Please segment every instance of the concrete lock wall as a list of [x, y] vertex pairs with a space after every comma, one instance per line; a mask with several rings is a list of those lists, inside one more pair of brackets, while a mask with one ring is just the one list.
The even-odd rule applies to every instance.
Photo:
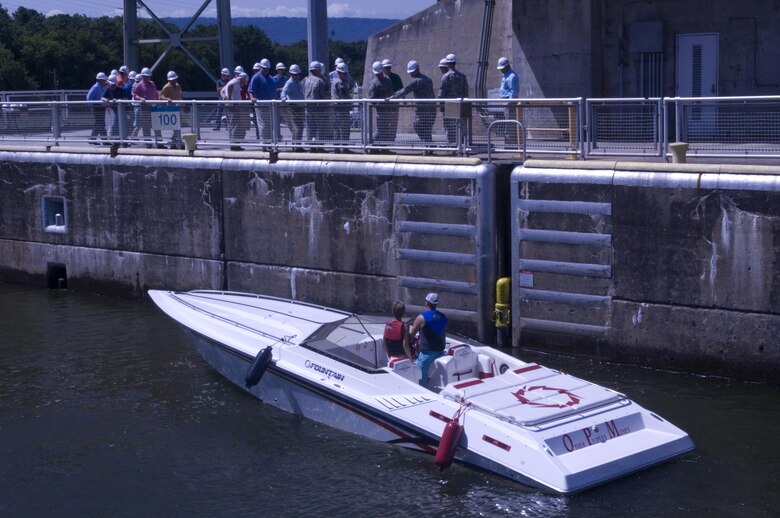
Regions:
[[772, 379], [780, 370], [780, 312], [780, 168], [755, 166], [713, 166], [686, 164], [586, 163], [528, 161], [512, 174], [513, 292], [513, 344], [532, 344], [649, 364], [730, 374], [749, 372]]
[[489, 319], [496, 273], [495, 169], [475, 159], [433, 159], [423, 165], [399, 156], [382, 161], [258, 160], [120, 155], [0, 152], [0, 280], [55, 284], [62, 278], [70, 289], [141, 296], [149, 289], [227, 289], [283, 296], [361, 312], [388, 313], [395, 298], [407, 303], [410, 318], [420, 308], [427, 291], [438, 291], [456, 330], [490, 342], [493, 332]]

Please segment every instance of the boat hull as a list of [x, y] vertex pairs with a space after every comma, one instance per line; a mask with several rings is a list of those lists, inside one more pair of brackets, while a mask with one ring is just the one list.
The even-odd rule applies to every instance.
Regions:
[[[530, 487], [562, 494], [576, 492], [671, 459], [694, 448], [687, 434], [618, 393], [561, 372], [524, 362], [489, 347], [448, 339], [448, 354], [437, 360], [439, 385], [430, 390], [419, 385], [412, 369], [400, 370], [380, 358], [378, 345], [384, 320], [360, 318], [335, 310], [247, 294], [212, 292], [149, 292], [155, 302], [182, 326], [201, 355], [212, 367], [240, 389], [273, 406], [347, 432], [435, 455], [445, 427], [455, 417], [463, 425], [463, 435], [455, 452], [455, 462], [492, 473]], [[272, 350], [273, 358], [256, 384], [246, 385], [247, 375], [265, 350]], [[470, 360], [471, 370], [461, 368]]]

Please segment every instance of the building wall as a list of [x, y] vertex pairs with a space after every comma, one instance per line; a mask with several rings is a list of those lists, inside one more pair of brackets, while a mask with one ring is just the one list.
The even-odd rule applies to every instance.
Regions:
[[780, 274], [777, 266], [780, 259], [780, 170], [776, 167], [638, 163], [529, 161], [513, 173], [513, 324], [515, 345], [542, 344], [550, 348], [649, 364], [727, 374], [751, 371], [770, 379], [780, 370], [780, 347], [776, 337], [780, 324]]
[[[661, 87], [649, 91], [655, 96], [676, 96], [678, 79], [676, 69], [677, 37], [681, 34], [716, 33], [719, 39], [717, 94], [723, 96], [746, 95], [776, 95], [780, 89], [780, 35], [776, 29], [780, 21], [780, 0], [749, 0], [738, 2], [718, 0], [497, 0], [487, 70], [487, 90], [498, 88], [500, 77], [494, 66], [500, 55], [510, 58], [521, 79], [521, 98], [590, 97], [638, 97], [648, 90], [641, 86], [641, 53], [656, 50], [660, 53]], [[437, 60], [452, 51], [459, 57], [459, 69], [467, 75], [473, 92], [485, 2], [477, 0], [442, 0], [429, 8], [373, 36], [368, 43], [366, 64], [387, 57], [394, 60], [398, 73], [409, 59], [416, 59], [438, 87]], [[370, 69], [364, 72], [364, 85], [371, 79]]]

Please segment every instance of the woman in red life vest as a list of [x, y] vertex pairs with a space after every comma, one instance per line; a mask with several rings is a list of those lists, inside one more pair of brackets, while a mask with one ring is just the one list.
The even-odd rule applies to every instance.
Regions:
[[405, 313], [405, 305], [400, 301], [396, 301], [393, 306], [393, 310], [394, 319], [388, 321], [385, 326], [382, 345], [390, 360], [405, 359], [413, 359], [409, 342], [409, 332], [407, 324], [402, 320]]

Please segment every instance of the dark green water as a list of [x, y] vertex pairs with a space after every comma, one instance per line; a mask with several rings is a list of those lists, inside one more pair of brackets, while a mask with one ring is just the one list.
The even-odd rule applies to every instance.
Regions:
[[189, 345], [180, 329], [148, 301], [127, 301], [13, 285], [0, 285], [0, 516], [405, 516], [725, 516], [780, 517], [780, 385], [748, 383], [535, 353], [523, 356], [625, 393], [690, 433], [698, 449], [685, 457], [575, 496], [561, 497], [533, 491], [495, 477], [456, 466], [439, 475], [431, 457], [353, 436], [274, 409], [244, 394], [213, 372]]

